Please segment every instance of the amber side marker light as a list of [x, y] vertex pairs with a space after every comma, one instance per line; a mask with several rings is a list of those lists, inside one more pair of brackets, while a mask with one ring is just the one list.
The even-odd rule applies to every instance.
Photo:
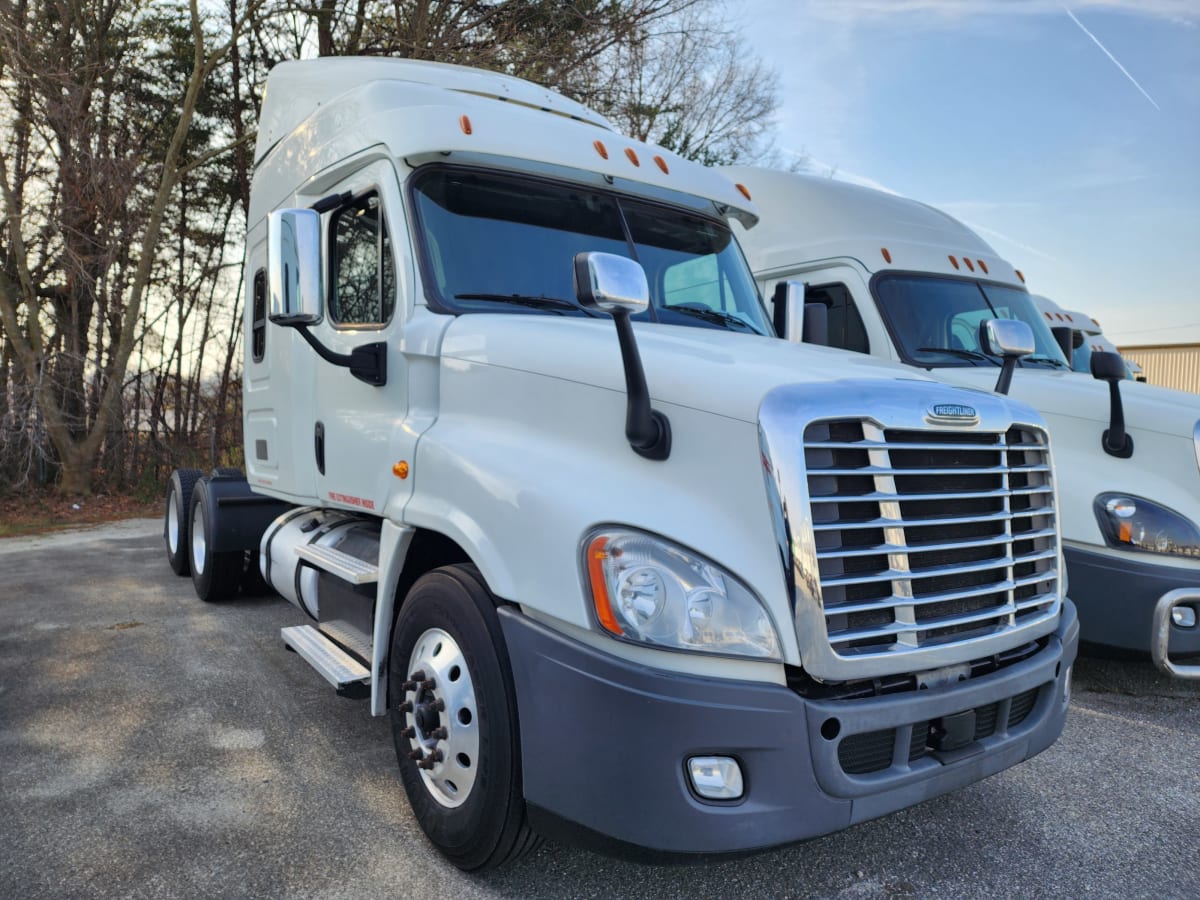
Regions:
[[669, 169], [665, 160], [660, 155], [654, 155], [653, 160], [664, 174], [669, 174]]
[[984, 260], [976, 260], [981, 270], [986, 274], [988, 273], [988, 268]]
[[607, 149], [601, 141], [597, 140], [593, 142], [594, 148], [601, 157], [606, 160], [609, 158]]
[[964, 257], [963, 261], [971, 272], [974, 272], [975, 268], [974, 264], [970, 258]]
[[885, 261], [890, 264], [892, 262], [892, 258], [889, 250], [885, 247], [881, 248], [881, 253]]
[[1026, 279], [1021, 270], [1014, 270], [1016, 274], [1022, 283], [1025, 283]]
[[471, 135], [473, 131], [471, 122], [468, 116], [464, 114], [459, 119], [460, 128], [465, 135]]
[[958, 261], [954, 255], [948, 255], [948, 258], [954, 269], [958, 270], [960, 267]]
[[632, 163], [636, 167], [640, 167], [640, 162], [635, 151], [631, 148], [626, 148], [624, 152], [626, 156]]
[[744, 184], [738, 183], [734, 185], [738, 191], [748, 200], [752, 200], [751, 194]]
[[604, 628], [616, 635], [624, 635], [617, 620], [612, 609], [603, 570], [603, 562], [610, 557], [607, 550], [608, 537], [600, 536], [591, 541], [587, 550], [587, 563], [594, 607], [600, 622]]
[[405, 479], [408, 477], [410, 468], [408, 461], [402, 460], [394, 464], [392, 471], [395, 476], [401, 479]]

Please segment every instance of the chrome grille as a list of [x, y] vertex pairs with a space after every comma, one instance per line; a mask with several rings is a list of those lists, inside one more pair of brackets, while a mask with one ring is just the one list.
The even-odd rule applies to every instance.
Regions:
[[804, 452], [822, 605], [830, 649], [841, 658], [873, 658], [1013, 631], [1054, 611], [1058, 600], [1058, 552], [1051, 465], [1045, 432], [1030, 426], [1013, 426], [1002, 432], [889, 429], [869, 420], [843, 419], [812, 422], [804, 431]]

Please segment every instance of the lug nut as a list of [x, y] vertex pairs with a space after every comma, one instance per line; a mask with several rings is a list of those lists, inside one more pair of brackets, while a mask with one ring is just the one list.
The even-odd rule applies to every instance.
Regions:
[[404, 728], [401, 732], [401, 736], [406, 739], [413, 739], [416, 735], [415, 728], [411, 727]]
[[406, 700], [399, 705], [398, 709], [401, 714], [408, 714], [413, 712], [413, 702]]
[[445, 710], [445, 703], [441, 698], [421, 704], [420, 710], [426, 714], [439, 713]]
[[418, 761], [418, 764], [424, 757], [424, 751], [421, 749], [417, 749], [409, 752], [408, 757], [411, 760]]
[[436, 764], [441, 762], [444, 757], [440, 750], [435, 749], [423, 759], [417, 763], [419, 768], [428, 770], [433, 768]]
[[429, 737], [436, 741], [448, 739], [448, 731], [446, 727], [440, 726], [429, 732]]

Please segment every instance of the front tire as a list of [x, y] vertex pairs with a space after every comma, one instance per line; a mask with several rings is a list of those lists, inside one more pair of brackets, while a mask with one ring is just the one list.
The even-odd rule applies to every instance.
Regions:
[[195, 484], [201, 476], [201, 471], [194, 469], [175, 469], [171, 475], [168, 487], [164, 517], [164, 537], [166, 545], [168, 561], [175, 574], [186, 577], [190, 571], [189, 528], [192, 492]]
[[229, 599], [236, 595], [244, 566], [244, 550], [217, 552], [213, 550], [216, 533], [216, 521], [214, 503], [206, 479], [200, 479], [193, 488], [189, 526], [190, 564], [193, 584], [198, 596], [207, 603]]
[[453, 864], [466, 871], [489, 870], [519, 858], [541, 843], [527, 822], [523, 793], [516, 699], [508, 656], [492, 596], [474, 565], [453, 565], [431, 571], [417, 581], [403, 602], [393, 633], [389, 665], [389, 714], [402, 778], [413, 812], [428, 838]]

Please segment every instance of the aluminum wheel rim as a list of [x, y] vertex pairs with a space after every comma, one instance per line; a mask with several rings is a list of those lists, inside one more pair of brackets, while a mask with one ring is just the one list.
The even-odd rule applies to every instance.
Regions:
[[419, 773], [431, 796], [442, 806], [454, 808], [463, 804], [469, 796], [476, 780], [479, 764], [479, 729], [476, 699], [472, 678], [460, 646], [450, 634], [439, 628], [425, 630], [416, 642], [407, 668], [409, 682], [414, 686], [399, 700], [406, 701], [405, 724], [411, 729], [409, 741], [413, 755], [418, 754]]
[[206, 551], [206, 542], [202, 518], [202, 509], [198, 503], [193, 513], [191, 527], [192, 564], [195, 572], [202, 573], [205, 567]]
[[177, 507], [178, 503], [178, 495], [172, 492], [167, 512], [167, 535], [169, 548], [172, 555], [176, 554], [179, 549], [179, 515]]

